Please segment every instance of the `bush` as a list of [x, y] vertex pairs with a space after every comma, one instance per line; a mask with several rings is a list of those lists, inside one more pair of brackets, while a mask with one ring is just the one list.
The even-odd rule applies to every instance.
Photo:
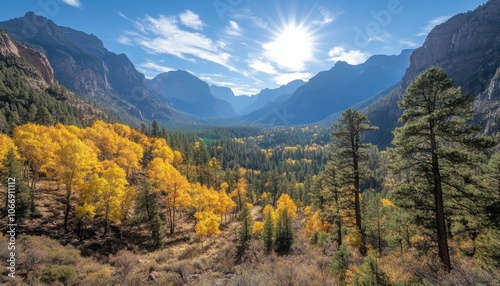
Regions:
[[45, 268], [42, 273], [41, 277], [41, 281], [46, 283], [50, 283], [58, 281], [67, 285], [70, 285], [76, 282], [77, 278], [77, 272], [74, 266], [64, 265], [52, 265]]
[[107, 267], [105, 267], [105, 268], [99, 271], [88, 274], [85, 278], [81, 283], [82, 286], [103, 286], [112, 285], [114, 284], [114, 280], [112, 276], [111, 270]]

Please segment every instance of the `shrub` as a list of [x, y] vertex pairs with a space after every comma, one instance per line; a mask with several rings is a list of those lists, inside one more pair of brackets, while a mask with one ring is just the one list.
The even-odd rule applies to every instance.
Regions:
[[74, 266], [64, 265], [52, 265], [45, 268], [42, 273], [41, 277], [41, 281], [46, 283], [50, 283], [58, 281], [67, 285], [70, 285], [76, 282], [77, 278], [77, 272]]

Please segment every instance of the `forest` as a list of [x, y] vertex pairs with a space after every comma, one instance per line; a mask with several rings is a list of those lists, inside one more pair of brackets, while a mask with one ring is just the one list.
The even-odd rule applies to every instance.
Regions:
[[[398, 103], [403, 112], [390, 146], [382, 151], [365, 140], [365, 135], [376, 129], [361, 110], [346, 109], [338, 121], [329, 128], [316, 125], [291, 127], [211, 127], [190, 131], [170, 130], [156, 122], [133, 127], [107, 120], [77, 121], [79, 109], [64, 106], [54, 96], [66, 92], [55, 85], [39, 96], [18, 92], [19, 97], [0, 104], [0, 163], [3, 221], [7, 221], [9, 204], [15, 205], [17, 232], [17, 279], [7, 278], [8, 269], [3, 268], [0, 282], [8, 285], [498, 285], [500, 281], [500, 156], [497, 137], [483, 134], [478, 126], [472, 125], [474, 95], [463, 94], [441, 68], [431, 67], [415, 79]], [[8, 238], [1, 224], [0, 255], [7, 258]], [[14, 204], [6, 191], [8, 178], [17, 178]], [[2, 78], [16, 77], [6, 64], [0, 64]], [[23, 87], [22, 81], [6, 87], [0, 77], [0, 90]]]

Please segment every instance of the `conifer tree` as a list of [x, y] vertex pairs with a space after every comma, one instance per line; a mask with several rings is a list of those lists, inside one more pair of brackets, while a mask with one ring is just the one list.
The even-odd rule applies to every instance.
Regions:
[[[338, 123], [333, 126], [334, 130], [332, 136], [336, 150], [334, 156], [338, 159], [339, 169], [343, 172], [342, 176], [344, 179], [343, 185], [352, 185], [354, 201], [355, 221], [356, 227], [363, 233], [360, 202], [360, 197], [361, 191], [360, 187], [361, 181], [367, 172], [364, 165], [368, 159], [367, 150], [371, 145], [363, 143], [363, 132], [377, 129], [371, 125], [370, 127], [367, 115], [359, 111], [351, 109], [347, 109], [342, 115]], [[363, 242], [359, 250], [362, 255], [366, 254], [366, 248]]]
[[293, 227], [292, 220], [286, 207], [280, 211], [276, 224], [275, 244], [277, 252], [283, 254], [288, 253], [294, 241]]
[[265, 217], [263, 230], [262, 239], [263, 239], [265, 248], [268, 253], [272, 250], [273, 246], [274, 230], [274, 225], [273, 216], [270, 209], [269, 208], [266, 214], [265, 212]]
[[393, 144], [397, 147], [391, 151], [395, 157], [391, 165], [395, 172], [407, 174], [406, 180], [395, 187], [395, 203], [404, 208], [409, 209], [415, 215], [416, 221], [434, 233], [433, 240], [437, 243], [439, 256], [446, 269], [451, 270], [448, 242], [449, 225], [460, 223], [465, 230], [475, 223], [474, 216], [482, 212], [481, 189], [477, 181], [476, 171], [480, 168], [480, 162], [484, 159], [482, 150], [492, 146], [492, 140], [478, 136], [478, 128], [467, 123], [473, 116], [472, 106], [474, 99], [474, 95], [462, 95], [460, 88], [455, 88], [452, 81], [441, 68], [431, 67], [416, 78], [406, 91], [398, 105], [405, 109], [399, 121], [405, 125], [395, 129]]
[[239, 232], [240, 236], [240, 241], [242, 245], [246, 244], [251, 238], [252, 234], [253, 219], [251, 215], [250, 210], [247, 204], [245, 203], [244, 202], [241, 212], [241, 220], [242, 224]]
[[[30, 188], [24, 180], [22, 173], [22, 164], [17, 160], [13, 149], [11, 147], [7, 153], [5, 159], [1, 162], [0, 167], [0, 173], [1, 181], [4, 182], [10, 181], [9, 178], [14, 179], [15, 181], [15, 215], [17, 220], [25, 217], [29, 215], [31, 210], [30, 209]], [[6, 195], [6, 205], [9, 205], [10, 200], [8, 192]], [[5, 211], [9, 208], [5, 207], [4, 209]]]

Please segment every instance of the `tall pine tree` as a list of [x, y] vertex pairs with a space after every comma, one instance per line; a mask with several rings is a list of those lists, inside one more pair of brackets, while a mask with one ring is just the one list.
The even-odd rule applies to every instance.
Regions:
[[441, 68], [431, 67], [419, 76], [408, 88], [398, 106], [405, 109], [399, 120], [404, 125], [394, 131], [395, 138], [392, 143], [397, 147], [392, 151], [395, 156], [391, 166], [396, 173], [406, 174], [406, 180], [395, 187], [395, 202], [420, 217], [414, 221], [422, 224], [428, 229], [433, 229], [435, 234], [433, 238], [437, 243], [439, 256], [446, 269], [451, 270], [448, 241], [449, 226], [459, 221], [466, 230], [471, 228], [474, 223], [474, 215], [481, 213], [481, 193], [476, 175], [483, 157], [483, 150], [492, 146], [492, 141], [477, 135], [479, 129], [466, 123], [473, 115], [472, 107], [474, 95], [462, 95], [460, 88], [455, 88], [451, 80]]
[[[359, 111], [355, 110], [349, 108], [343, 112], [341, 117], [338, 123], [333, 125], [334, 130], [332, 134], [333, 139], [336, 150], [334, 156], [337, 157], [339, 170], [343, 170], [341, 176], [344, 178], [343, 185], [348, 186], [352, 186], [352, 190], [354, 198], [355, 222], [356, 226], [363, 235], [360, 201], [361, 195], [360, 187], [361, 181], [367, 172], [365, 165], [368, 159], [367, 150], [370, 145], [363, 142], [363, 132], [378, 129], [369, 125], [368, 116]], [[363, 243], [359, 250], [362, 255], [366, 254], [366, 248]]]

